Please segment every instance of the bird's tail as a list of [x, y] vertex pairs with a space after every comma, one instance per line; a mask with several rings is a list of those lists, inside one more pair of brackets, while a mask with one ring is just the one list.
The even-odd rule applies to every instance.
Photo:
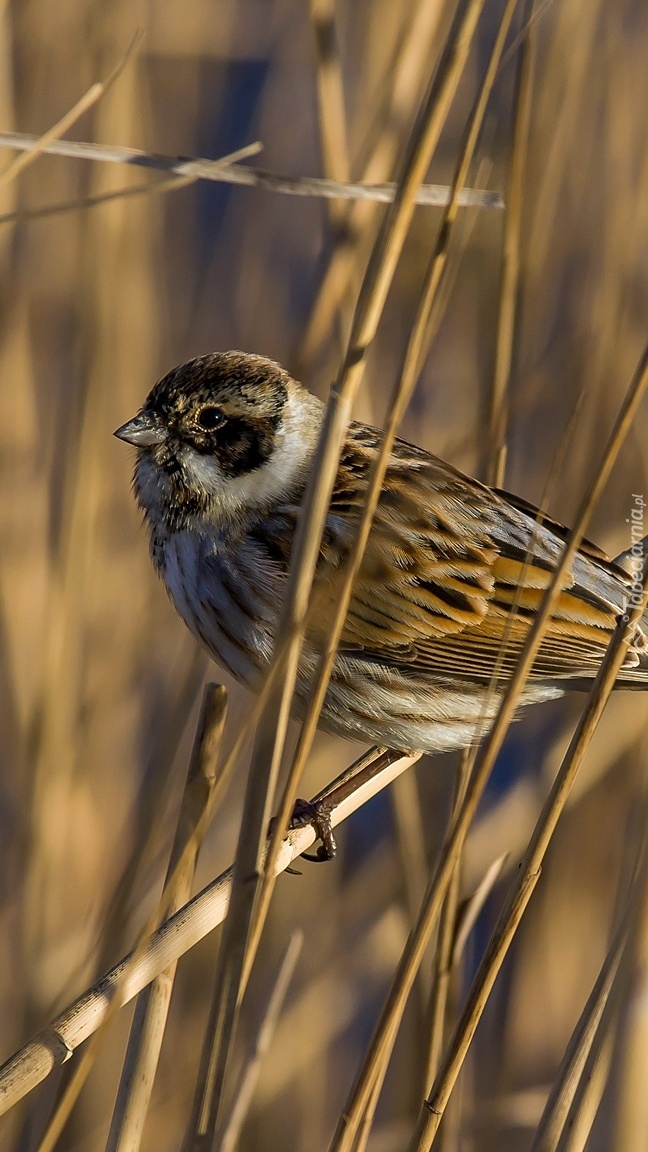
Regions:
[[[648, 686], [648, 608], [641, 618], [629, 652], [627, 665], [622, 668], [617, 679], [618, 687], [644, 689]], [[626, 612], [643, 600], [644, 593], [643, 580], [643, 568], [648, 552], [648, 536], [644, 536], [627, 549], [614, 558], [613, 563], [625, 572], [629, 578]]]

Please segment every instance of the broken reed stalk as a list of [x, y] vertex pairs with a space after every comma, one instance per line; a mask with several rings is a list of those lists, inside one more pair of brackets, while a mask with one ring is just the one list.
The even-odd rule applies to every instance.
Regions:
[[375, 1076], [391, 1051], [390, 1039], [394, 1020], [400, 1021], [419, 965], [437, 921], [455, 864], [514, 713], [519, 694], [535, 660], [544, 632], [568, 574], [569, 567], [583, 535], [591, 513], [604, 487], [648, 385], [648, 345], [643, 351], [589, 491], [582, 501], [572, 529], [527, 636], [514, 671], [502, 696], [499, 707], [488, 734], [475, 753], [475, 761], [464, 803], [445, 840], [437, 868], [426, 893], [417, 924], [409, 936], [371, 1042], [339, 1123], [331, 1147], [331, 1152], [350, 1152], [358, 1125], [369, 1100]]
[[[223, 686], [211, 683], [205, 687], [198, 723], [164, 888], [160, 902], [161, 920], [166, 919], [184, 905], [190, 896], [204, 829], [204, 814], [219, 780], [216, 764], [227, 712], [227, 693]], [[135, 1152], [139, 1148], [159, 1058], [177, 966], [177, 960], [141, 993], [137, 1002], [105, 1152]]]
[[207, 1026], [213, 1038], [210, 1060], [214, 1068], [211, 1099], [194, 1102], [194, 1109], [200, 1109], [203, 1132], [215, 1130], [246, 967], [246, 952], [263, 869], [265, 835], [276, 786], [307, 617], [308, 606], [326, 518], [353, 401], [364, 374], [368, 350], [373, 340], [414, 211], [416, 191], [425, 176], [465, 65], [484, 0], [467, 0], [446, 50], [443, 65], [432, 78], [409, 139], [394, 202], [387, 209], [366, 270], [354, 316], [347, 352], [325, 409], [320, 436], [295, 535], [286, 590], [274, 650], [284, 647], [282, 673], [270, 692], [257, 729], [253, 758], [248, 778], [233, 877], [231, 909], [223, 932], [217, 974], [220, 997]]

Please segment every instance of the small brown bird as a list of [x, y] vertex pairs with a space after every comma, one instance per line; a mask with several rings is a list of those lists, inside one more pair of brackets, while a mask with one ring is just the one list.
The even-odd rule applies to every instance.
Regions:
[[[486, 729], [562, 548], [567, 530], [521, 499], [484, 486], [420, 448], [397, 439], [344, 628], [322, 714], [322, 727], [346, 737], [398, 748], [436, 752], [468, 745]], [[323, 405], [274, 361], [234, 351], [204, 355], [175, 369], [155, 385], [140, 413], [114, 433], [137, 448], [134, 488], [149, 528], [152, 559], [179, 614], [213, 658], [241, 682], [257, 692], [270, 662], [297, 519], [321, 425]], [[521, 701], [522, 705], [557, 697], [569, 688], [586, 688], [593, 679], [613, 629], [633, 590], [633, 576], [586, 541], [573, 561], [569, 587], [562, 592]], [[302, 708], [336, 604], [340, 573], [353, 540], [370, 469], [380, 441], [380, 431], [358, 422], [348, 427], [318, 563], [308, 630], [299, 669], [297, 695]], [[648, 687], [647, 616], [636, 632], [617, 682], [621, 687]]]

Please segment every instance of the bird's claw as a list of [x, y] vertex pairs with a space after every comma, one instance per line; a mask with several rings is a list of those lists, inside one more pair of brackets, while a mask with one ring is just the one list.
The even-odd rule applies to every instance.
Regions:
[[315, 853], [304, 852], [300, 855], [305, 859], [314, 862], [324, 862], [332, 859], [336, 856], [337, 847], [331, 823], [330, 810], [325, 803], [316, 804], [302, 799], [296, 799], [291, 819], [291, 827], [296, 828], [311, 824], [321, 842]]

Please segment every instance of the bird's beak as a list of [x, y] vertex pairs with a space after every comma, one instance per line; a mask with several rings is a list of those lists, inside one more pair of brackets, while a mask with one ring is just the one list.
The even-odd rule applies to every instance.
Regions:
[[117, 429], [113, 434], [118, 438], [136, 447], [149, 447], [161, 444], [167, 437], [167, 431], [157, 417], [151, 412], [143, 411]]

